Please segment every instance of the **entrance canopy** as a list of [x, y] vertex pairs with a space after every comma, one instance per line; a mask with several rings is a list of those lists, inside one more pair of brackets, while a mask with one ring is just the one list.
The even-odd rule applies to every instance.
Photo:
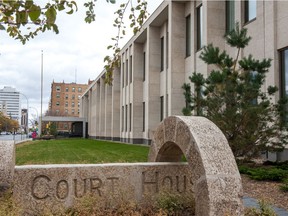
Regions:
[[86, 118], [75, 117], [71, 117], [65, 116], [66, 117], [60, 116], [43, 116], [42, 118], [42, 122], [50, 122], [48, 121], [53, 122], [82, 122], [83, 124], [83, 129], [82, 127], [83, 134], [83, 138], [85, 138], [86, 126]]

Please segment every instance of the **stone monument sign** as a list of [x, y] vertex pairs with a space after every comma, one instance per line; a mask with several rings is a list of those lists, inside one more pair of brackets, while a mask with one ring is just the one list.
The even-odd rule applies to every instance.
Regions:
[[[15, 166], [15, 146], [11, 144], [0, 144], [0, 187], [13, 186], [13, 197], [22, 209], [24, 215], [35, 215], [47, 209], [67, 208], [72, 206], [76, 200], [88, 194], [92, 194], [105, 202], [109, 202], [113, 199], [125, 199], [141, 203], [153, 200], [161, 190], [168, 190], [173, 193], [188, 195], [195, 199], [195, 214], [199, 216], [226, 215], [243, 215], [241, 178], [232, 152], [223, 133], [210, 120], [200, 117], [193, 117], [171, 116], [162, 121], [156, 130], [151, 144], [148, 163], [83, 164], [67, 165], [35, 165]], [[183, 154], [188, 162], [182, 162]]]

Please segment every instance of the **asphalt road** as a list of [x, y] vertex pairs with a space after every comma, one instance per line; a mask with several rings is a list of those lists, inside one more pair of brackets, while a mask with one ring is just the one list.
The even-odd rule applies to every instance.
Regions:
[[22, 134], [17, 134], [15, 135], [0, 135], [0, 140], [17, 140], [17, 141], [26, 139], [27, 137], [27, 135], [26, 134], [20, 135]]

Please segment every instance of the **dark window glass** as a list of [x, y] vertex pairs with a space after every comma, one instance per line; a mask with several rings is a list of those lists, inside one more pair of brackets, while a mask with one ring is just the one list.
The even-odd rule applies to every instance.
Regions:
[[191, 18], [190, 13], [186, 18], [186, 57], [187, 57], [191, 55]]
[[130, 62], [129, 67], [130, 73], [129, 78], [130, 76], [130, 83], [132, 83], [132, 56], [130, 56]]
[[128, 120], [127, 122], [128, 118], [127, 114], [128, 112], [128, 107], [126, 104], [125, 109], [125, 131], [127, 131], [127, 126]]
[[197, 50], [201, 49], [203, 45], [203, 16], [202, 12], [203, 8], [202, 3], [197, 9], [197, 20], [196, 18], [197, 22]]
[[146, 76], [145, 78], [146, 74], [146, 54], [144, 51], [143, 56], [143, 81], [145, 81], [145, 80]]
[[122, 106], [122, 125], [121, 123], [122, 129], [122, 133], [124, 130], [124, 106]]
[[128, 68], [129, 70], [128, 65], [128, 58], [126, 61], [126, 87], [128, 84]]
[[143, 113], [143, 133], [145, 130], [145, 103], [144, 101], [142, 105], [143, 109], [142, 107]]
[[132, 103], [130, 103], [129, 108], [129, 130], [131, 133], [132, 125]]
[[164, 117], [164, 98], [162, 95], [160, 98], [160, 121], [162, 121]]
[[164, 69], [164, 37], [162, 37], [161, 40], [161, 60], [160, 71], [163, 71]]
[[122, 73], [122, 89], [124, 86], [124, 72], [125, 66], [124, 68], [125, 65], [123, 61], [122, 67], [122, 71], [121, 69]]
[[235, 25], [235, 1], [233, 0], [226, 0], [226, 31], [227, 33], [234, 29]]

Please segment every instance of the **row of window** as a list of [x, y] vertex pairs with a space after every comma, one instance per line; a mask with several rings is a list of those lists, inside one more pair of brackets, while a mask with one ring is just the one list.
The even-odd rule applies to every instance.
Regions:
[[[56, 98], [60, 98], [60, 93], [57, 93], [56, 96]], [[73, 94], [71, 97], [72, 101], [73, 100], [75, 99], [75, 95]], [[69, 99], [69, 97], [67, 93], [65, 96], [65, 99]], [[78, 101], [81, 97], [81, 95], [78, 95]]]
[[[198, 50], [202, 48], [203, 44], [203, 8], [202, 4], [196, 8], [196, 49]], [[226, 6], [225, 4], [226, 10], [226, 32], [232, 31], [235, 26], [235, 0], [226, 0]], [[256, 19], [256, 12], [257, 0], [245, 0], [244, 3], [244, 22], [246, 23]], [[186, 57], [187, 57], [191, 55], [191, 31], [192, 33], [191, 26], [191, 15], [189, 14], [186, 18]]]
[[[203, 7], [201, 3], [196, 9], [196, 49], [198, 50], [203, 47]], [[226, 0], [226, 32], [230, 31], [234, 28], [235, 24], [235, 0]], [[256, 6], [257, 0], [244, 0], [244, 11], [245, 11], [244, 15], [245, 23], [254, 20], [256, 17]], [[122, 62], [122, 88], [128, 85], [128, 73], [129, 75], [129, 82], [132, 83], [132, 56], [130, 56], [129, 61], [126, 58], [126, 62]], [[192, 31], [191, 26], [191, 15], [189, 14], [186, 18], [186, 57], [191, 56], [191, 42], [192, 44], [191, 35]], [[165, 46], [165, 42], [164, 37], [160, 37], [160, 71], [164, 71]], [[147, 53], [143, 52], [143, 62], [142, 60], [143, 68], [143, 83], [146, 78], [146, 54]], [[168, 58], [168, 33], [167, 31], [166, 40], [166, 58]], [[166, 60], [166, 68], [168, 68], [168, 60]], [[126, 80], [124, 75], [124, 71], [126, 75]], [[129, 63], [129, 67], [128, 66]]]
[[[56, 103], [56, 106], [60, 106], [60, 102], [58, 100]], [[75, 103], [73, 101], [71, 104], [71, 107], [75, 107]], [[65, 102], [65, 107], [68, 107], [69, 105], [69, 103], [67, 102]], [[78, 107], [80, 107], [80, 102], [78, 102]]]
[[[127, 132], [128, 130], [128, 105], [124, 105], [126, 106], [122, 106], [122, 132], [125, 131]], [[164, 118], [164, 96], [161, 96], [160, 99], [160, 120], [161, 122]], [[143, 120], [142, 128], [143, 133], [145, 130], [145, 102], [142, 102], [142, 122]], [[132, 103], [130, 103], [129, 106], [129, 130], [131, 133], [132, 125]], [[167, 96], [167, 106], [168, 104], [168, 94]]]
[[[75, 113], [75, 109], [72, 109], [71, 112], [72, 115], [76, 114]], [[68, 115], [69, 114], [68, 109], [65, 109], [65, 114]], [[60, 111], [58, 110], [56, 110], [56, 114], [60, 114]], [[78, 112], [79, 115], [80, 111], [79, 108], [77, 112]]]
[[[56, 86], [56, 91], [59, 92], [61, 91], [61, 86]], [[80, 87], [78, 87], [78, 92], [82, 92], [82, 88]], [[65, 90], [67, 92], [69, 92], [69, 87], [66, 87]], [[72, 87], [72, 92], [75, 92], [76, 88], [75, 90], [75, 87]]]

